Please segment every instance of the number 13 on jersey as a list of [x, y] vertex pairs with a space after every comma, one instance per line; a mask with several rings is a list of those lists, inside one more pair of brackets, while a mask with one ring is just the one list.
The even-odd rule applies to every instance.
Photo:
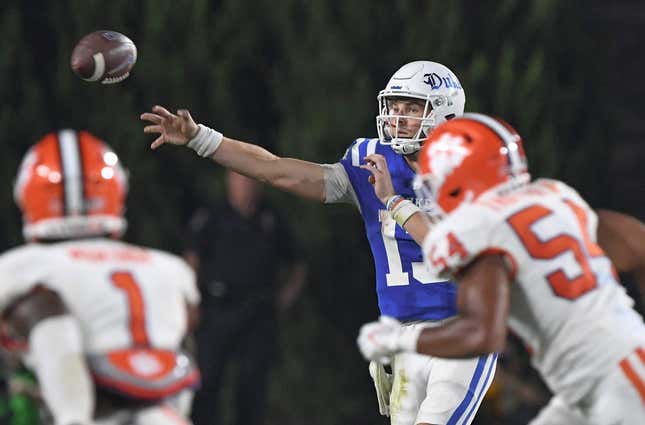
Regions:
[[[389, 271], [386, 275], [387, 282], [387, 286], [404, 286], [410, 284], [409, 272], [404, 272], [399, 247], [395, 235], [397, 224], [386, 210], [379, 210], [379, 216], [381, 223], [381, 233], [387, 260]], [[436, 278], [430, 274], [423, 262], [411, 262], [411, 265], [413, 278], [423, 284], [443, 282], [446, 280]]]

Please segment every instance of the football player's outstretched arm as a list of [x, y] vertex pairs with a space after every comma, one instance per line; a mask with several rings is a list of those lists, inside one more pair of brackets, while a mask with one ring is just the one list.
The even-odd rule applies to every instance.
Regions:
[[617, 212], [608, 210], [597, 210], [598, 220], [597, 239], [600, 246], [610, 259], [619, 272], [633, 273], [643, 291], [645, 291], [645, 224], [631, 216]]
[[158, 134], [157, 139], [151, 144], [151, 148], [155, 149], [164, 144], [187, 145], [201, 156], [212, 158], [216, 162], [225, 167], [283, 190], [308, 198], [321, 201], [325, 201], [324, 170], [320, 164], [296, 159], [280, 157], [259, 146], [225, 137], [220, 133], [205, 126], [196, 124], [187, 110], [178, 110], [175, 115], [162, 106], [154, 106], [151, 112], [143, 113], [140, 118], [152, 124], [144, 126], [144, 132]]

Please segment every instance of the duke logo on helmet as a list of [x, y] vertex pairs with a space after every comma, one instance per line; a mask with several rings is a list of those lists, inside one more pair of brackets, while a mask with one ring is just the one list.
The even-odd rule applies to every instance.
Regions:
[[429, 73], [424, 75], [425, 79], [424, 82], [430, 86], [432, 90], [436, 90], [444, 86], [448, 88], [462, 89], [462, 88], [458, 81], [450, 74], [444, 77], [439, 76], [437, 73]]

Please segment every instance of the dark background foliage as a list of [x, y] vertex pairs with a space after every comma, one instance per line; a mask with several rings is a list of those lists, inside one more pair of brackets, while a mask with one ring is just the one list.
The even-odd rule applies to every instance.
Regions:
[[[151, 153], [137, 116], [155, 104], [190, 108], [195, 118], [233, 137], [261, 144], [281, 155], [321, 162], [335, 162], [354, 138], [375, 135], [376, 94], [399, 65], [415, 59], [431, 59], [448, 65], [459, 77], [467, 92], [467, 109], [502, 116], [524, 135], [533, 175], [560, 178], [578, 188], [594, 207], [612, 207], [645, 218], [645, 184], [640, 164], [645, 157], [640, 133], [644, 88], [639, 70], [644, 6], [635, 1], [617, 1], [499, 0], [423, 1], [260, 0], [176, 1], [3, 0], [0, 6], [0, 129], [2, 153], [0, 172], [0, 243], [5, 249], [21, 242], [20, 216], [12, 201], [12, 183], [18, 162], [29, 146], [45, 133], [63, 127], [87, 129], [112, 144], [130, 171], [131, 187], [128, 205], [128, 241], [181, 252], [183, 226], [194, 207], [216, 201], [223, 193], [223, 170], [185, 150], [167, 147]], [[310, 265], [309, 287], [300, 305], [283, 320], [282, 353], [271, 388], [271, 423], [350, 424], [385, 423], [378, 415], [365, 365], [353, 342], [359, 325], [377, 315], [372, 263], [359, 215], [348, 206], [323, 206], [268, 189], [267, 193], [292, 220]], [[69, 69], [70, 50], [84, 34], [98, 29], [112, 29], [129, 35], [139, 47], [139, 59], [130, 79], [112, 87], [80, 81]]]

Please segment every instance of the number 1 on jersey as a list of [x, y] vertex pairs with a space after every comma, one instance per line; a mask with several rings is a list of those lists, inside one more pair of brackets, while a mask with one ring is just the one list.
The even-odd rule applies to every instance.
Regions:
[[408, 273], [403, 271], [401, 259], [396, 239], [395, 240], [396, 223], [390, 216], [388, 212], [384, 211], [385, 212], [380, 214], [382, 223], [381, 224], [381, 230], [389, 271], [386, 275], [387, 286], [400, 286], [409, 285], [409, 280]]
[[112, 284], [119, 289], [123, 291], [128, 301], [129, 312], [130, 316], [130, 332], [134, 346], [149, 346], [149, 341], [146, 329], [145, 312], [144, 300], [140, 288], [131, 272], [123, 271], [118, 271], [112, 273], [110, 277]]

